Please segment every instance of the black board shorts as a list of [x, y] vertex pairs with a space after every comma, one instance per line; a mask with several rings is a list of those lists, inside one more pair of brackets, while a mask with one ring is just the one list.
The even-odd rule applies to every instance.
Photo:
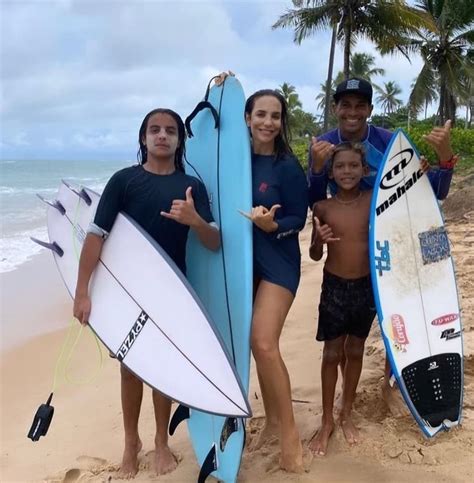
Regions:
[[319, 306], [318, 328], [316, 337], [317, 341], [333, 340], [343, 335], [353, 335], [364, 339], [368, 336], [371, 326], [376, 314], [375, 306], [370, 275], [355, 279], [345, 279], [332, 274], [324, 270], [321, 295]]

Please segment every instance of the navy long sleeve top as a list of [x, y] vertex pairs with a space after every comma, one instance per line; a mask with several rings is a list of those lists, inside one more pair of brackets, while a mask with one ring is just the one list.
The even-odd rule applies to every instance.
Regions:
[[288, 155], [277, 158], [273, 155], [262, 155], [252, 154], [253, 206], [261, 205], [269, 209], [276, 204], [282, 205], [275, 213], [275, 220], [278, 225], [278, 229], [271, 233], [267, 233], [254, 225], [253, 229], [254, 249], [254, 274], [257, 279], [262, 279], [283, 286], [295, 294], [299, 283], [301, 257], [298, 236], [299, 232], [304, 226], [306, 221], [308, 201], [308, 190], [306, 178], [302, 168], [294, 156]]

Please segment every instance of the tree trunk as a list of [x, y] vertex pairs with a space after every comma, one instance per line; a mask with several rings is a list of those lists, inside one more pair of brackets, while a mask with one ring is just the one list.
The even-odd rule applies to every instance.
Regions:
[[348, 79], [350, 74], [350, 61], [351, 39], [351, 27], [349, 21], [351, 20], [345, 17], [344, 22], [344, 66], [343, 70], [345, 79]]
[[469, 119], [468, 126], [469, 130], [471, 128], [471, 124], [474, 116], [474, 97], [471, 97], [469, 103], [470, 116]]
[[457, 109], [456, 100], [455, 96], [450, 93], [449, 92], [448, 99], [448, 119], [451, 119], [451, 124], [454, 128], [456, 121], [456, 111]]
[[337, 25], [333, 29], [332, 34], [330, 52], [328, 68], [328, 73], [326, 82], [325, 101], [324, 118], [324, 122], [323, 126], [324, 132], [328, 131], [329, 121], [329, 117], [331, 98], [330, 100], [332, 80], [334, 61], [336, 40], [337, 34]]
[[440, 85], [439, 109], [440, 123], [440, 125], [444, 125], [446, 121], [446, 83], [444, 79], [445, 78], [441, 78]]

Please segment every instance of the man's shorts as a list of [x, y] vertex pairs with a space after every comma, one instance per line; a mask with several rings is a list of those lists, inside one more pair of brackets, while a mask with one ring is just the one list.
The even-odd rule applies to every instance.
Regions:
[[316, 337], [317, 341], [333, 340], [343, 335], [353, 335], [365, 339], [368, 335], [376, 312], [370, 275], [356, 279], [345, 279], [332, 274], [324, 270], [319, 310], [318, 328]]

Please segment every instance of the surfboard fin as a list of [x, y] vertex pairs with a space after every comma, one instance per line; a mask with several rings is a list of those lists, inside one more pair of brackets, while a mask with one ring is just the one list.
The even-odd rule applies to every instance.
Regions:
[[209, 452], [206, 457], [202, 465], [198, 478], [198, 483], [204, 483], [208, 477], [211, 473], [217, 470], [218, 466], [216, 448], [215, 443]]
[[178, 425], [183, 421], [190, 418], [190, 411], [188, 407], [180, 404], [175, 411], [171, 419], [169, 427], [169, 433], [172, 437]]
[[91, 205], [92, 201], [90, 197], [87, 193], [83, 187], [81, 190], [78, 190], [64, 180], [61, 181], [73, 192], [78, 196], [89, 206]]
[[35, 195], [43, 202], [51, 207], [57, 209], [63, 216], [66, 212], [66, 210], [62, 204], [57, 200], [56, 200], [52, 202], [47, 200], [42, 196], [39, 194]]
[[52, 251], [61, 257], [65, 254], [63, 250], [56, 242], [52, 242], [52, 243], [42, 241], [34, 237], [30, 237], [31, 240], [39, 245]]
[[239, 420], [236, 418], [228, 417], [225, 421], [221, 432], [220, 443], [220, 447], [221, 451], [224, 451], [227, 442], [229, 438], [233, 433], [238, 431], [239, 425]]

